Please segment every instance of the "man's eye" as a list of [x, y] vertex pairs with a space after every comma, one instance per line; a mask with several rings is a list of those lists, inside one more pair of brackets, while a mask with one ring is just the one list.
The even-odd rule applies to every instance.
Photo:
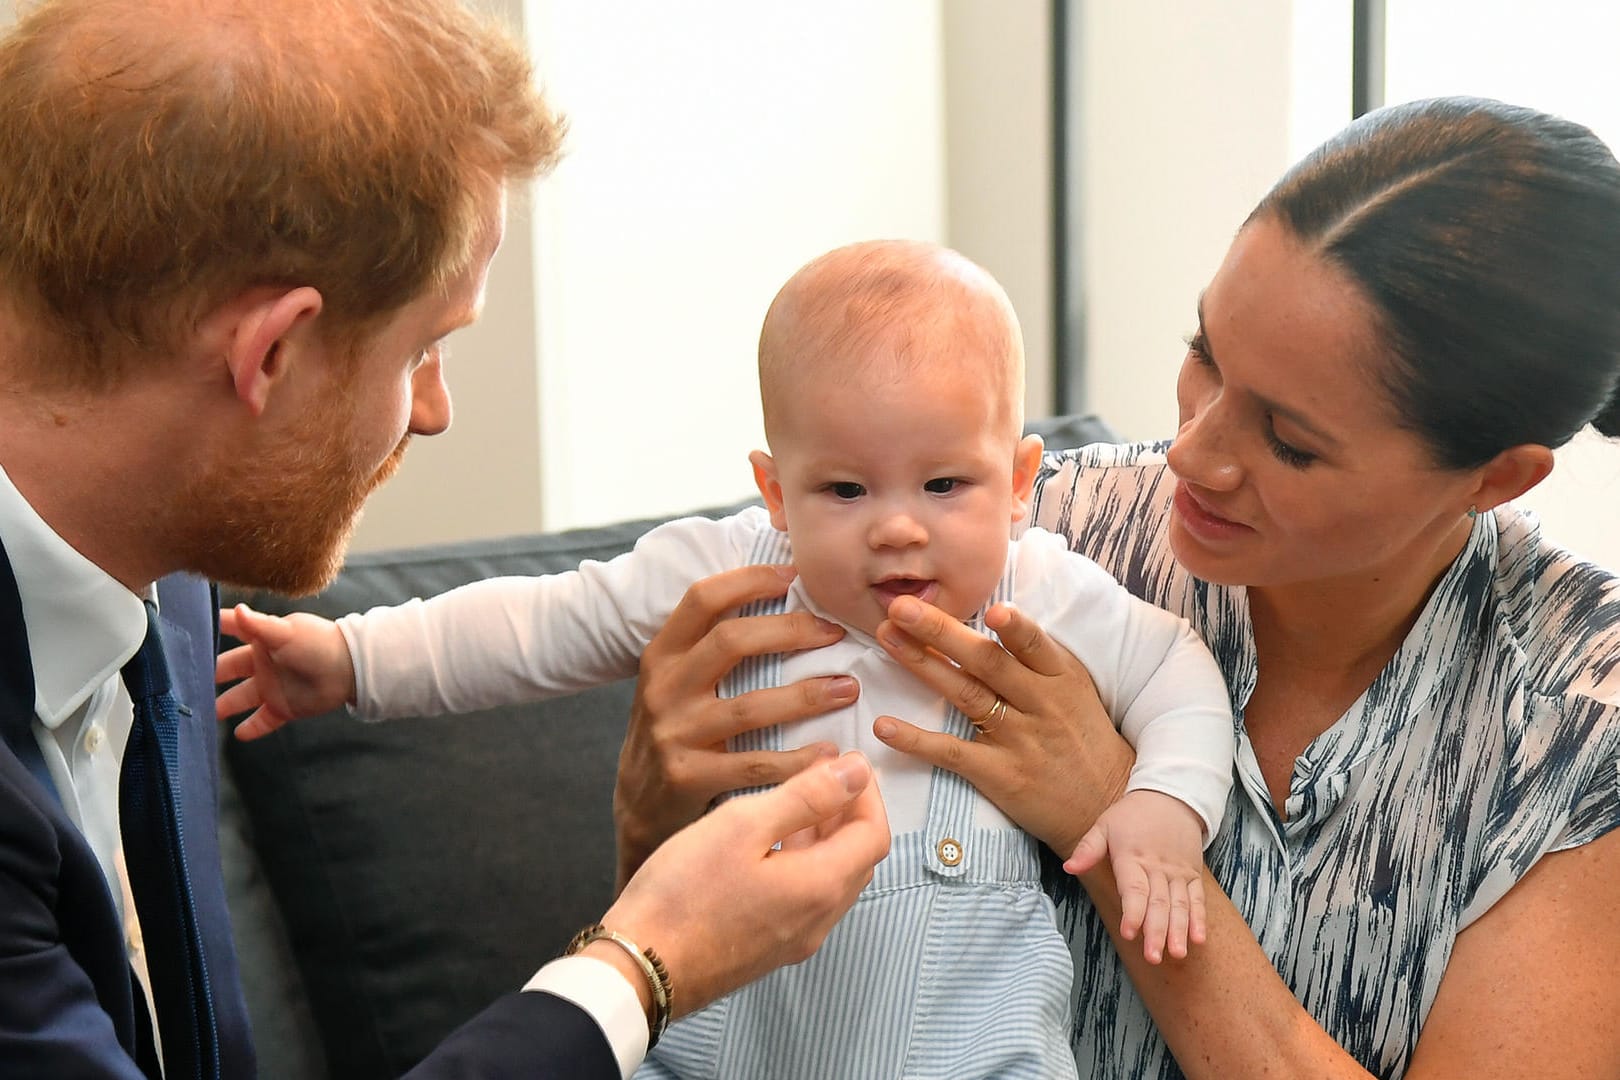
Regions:
[[933, 479], [925, 483], [924, 487], [927, 492], [934, 494], [948, 494], [957, 488], [962, 482], [956, 478], [944, 477]]
[[865, 494], [865, 490], [862, 485], [852, 482], [835, 482], [827, 486], [827, 490], [836, 497], [843, 500], [854, 500]]

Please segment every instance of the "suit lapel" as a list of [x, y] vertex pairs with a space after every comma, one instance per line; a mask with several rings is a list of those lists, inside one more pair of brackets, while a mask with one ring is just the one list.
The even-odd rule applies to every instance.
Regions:
[[4, 547], [0, 544], [0, 738], [49, 796], [49, 801], [61, 803], [33, 731], [35, 688], [30, 651], [18, 586]]

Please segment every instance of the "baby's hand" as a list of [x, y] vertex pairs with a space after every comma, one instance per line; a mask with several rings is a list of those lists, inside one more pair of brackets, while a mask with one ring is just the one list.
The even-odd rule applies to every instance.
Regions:
[[1123, 905], [1120, 935], [1129, 942], [1141, 932], [1144, 957], [1151, 964], [1162, 961], [1167, 946], [1170, 957], [1186, 958], [1189, 944], [1203, 944], [1206, 930], [1203, 891], [1202, 821], [1190, 807], [1173, 797], [1152, 790], [1130, 791], [1103, 813], [1076, 848], [1064, 868], [1077, 875], [1098, 864], [1105, 856], [1110, 857]]
[[215, 683], [243, 680], [218, 696], [215, 707], [221, 719], [250, 710], [254, 711], [236, 729], [237, 737], [246, 740], [260, 737], [293, 720], [327, 712], [353, 700], [356, 690], [354, 669], [345, 640], [334, 622], [311, 614], [297, 613], [281, 618], [256, 612], [243, 603], [221, 611], [221, 631], [246, 643], [218, 656]]

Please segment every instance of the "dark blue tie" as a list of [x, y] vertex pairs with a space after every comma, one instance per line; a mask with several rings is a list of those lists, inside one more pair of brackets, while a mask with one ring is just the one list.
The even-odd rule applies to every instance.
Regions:
[[179, 724], [190, 711], [172, 694], [170, 671], [164, 654], [154, 605], [147, 603], [147, 635], [138, 653], [123, 667], [123, 678], [133, 702], [133, 722], [122, 765], [119, 800], [120, 823], [128, 875], [146, 947], [150, 982], [159, 1024], [165, 1080], [212, 1080], [219, 1076], [219, 1046], [212, 999], [181, 838], [183, 834], [179, 803]]

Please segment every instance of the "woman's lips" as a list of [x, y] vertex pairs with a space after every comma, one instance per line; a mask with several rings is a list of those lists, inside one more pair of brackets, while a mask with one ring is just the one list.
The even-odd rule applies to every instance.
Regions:
[[1173, 501], [1174, 508], [1186, 528], [1201, 539], [1214, 540], [1228, 540], [1253, 531], [1250, 527], [1215, 514], [1190, 493], [1185, 483], [1178, 482]]
[[937, 582], [932, 580], [911, 578], [898, 578], [874, 584], [871, 588], [885, 610], [892, 601], [902, 595], [914, 596], [927, 603], [934, 603], [939, 591]]

